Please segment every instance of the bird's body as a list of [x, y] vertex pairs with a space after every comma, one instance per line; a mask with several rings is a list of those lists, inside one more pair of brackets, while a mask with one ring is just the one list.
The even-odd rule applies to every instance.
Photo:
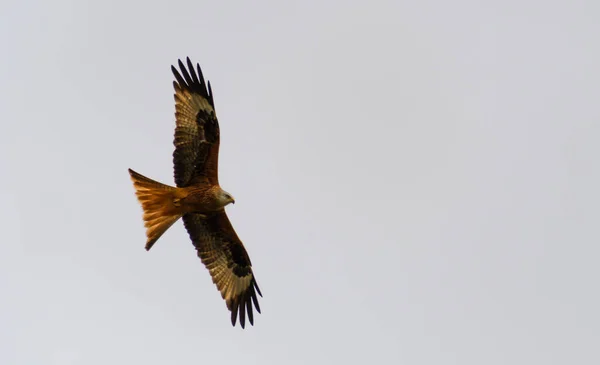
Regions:
[[175, 149], [173, 157], [176, 187], [169, 186], [150, 179], [130, 169], [129, 172], [135, 188], [138, 199], [144, 211], [143, 217], [147, 236], [146, 248], [148, 251], [167, 229], [181, 217], [200, 258], [207, 268], [232, 314], [231, 319], [234, 326], [239, 312], [240, 324], [244, 327], [246, 314], [253, 325], [252, 303], [260, 313], [256, 293], [261, 294], [253, 274], [249, 257], [242, 243], [235, 232], [224, 210], [225, 206], [235, 202], [232, 196], [221, 188], [218, 181], [218, 156], [220, 141], [219, 125], [215, 114], [212, 93], [209, 82], [207, 88], [198, 64], [196, 73], [191, 61], [187, 58], [188, 71], [180, 60], [179, 64], [183, 77], [173, 66], [176, 109]]

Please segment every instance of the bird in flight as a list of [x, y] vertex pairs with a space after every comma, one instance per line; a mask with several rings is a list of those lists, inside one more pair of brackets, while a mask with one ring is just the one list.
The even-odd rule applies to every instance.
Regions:
[[148, 251], [167, 229], [181, 218], [200, 259], [207, 269], [231, 313], [231, 322], [234, 327], [238, 316], [240, 324], [244, 329], [246, 315], [253, 326], [253, 306], [260, 313], [257, 293], [262, 296], [253, 273], [250, 258], [232, 226], [224, 209], [228, 204], [235, 203], [233, 196], [220, 187], [218, 179], [218, 159], [220, 140], [219, 124], [216, 115], [210, 82], [206, 83], [199, 65], [196, 64], [196, 72], [191, 61], [187, 57], [187, 69], [181, 60], [178, 61], [180, 71], [171, 66], [175, 79], [173, 83], [174, 90], [176, 126], [174, 140], [175, 149], [173, 155], [175, 187], [160, 183], [129, 169], [129, 173], [134, 185], [136, 195], [142, 207], [147, 239], [145, 247]]

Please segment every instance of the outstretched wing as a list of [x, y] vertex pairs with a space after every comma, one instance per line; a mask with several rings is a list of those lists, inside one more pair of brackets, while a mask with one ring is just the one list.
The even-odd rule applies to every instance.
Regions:
[[176, 79], [173, 83], [175, 91], [176, 125], [174, 141], [175, 149], [173, 156], [175, 182], [178, 187], [184, 187], [202, 181], [207, 181], [213, 184], [218, 184], [218, 158], [220, 137], [218, 121], [215, 112], [212, 92], [209, 81], [208, 90], [198, 63], [195, 72], [192, 62], [187, 58], [187, 70], [181, 60], [177, 61], [182, 74], [172, 65], [171, 69]]
[[228, 308], [231, 312], [232, 325], [234, 326], [239, 312], [240, 324], [244, 329], [246, 313], [250, 322], [253, 326], [253, 303], [260, 314], [260, 309], [256, 293], [262, 296], [253, 273], [250, 259], [242, 243], [235, 232], [225, 212], [206, 217], [193, 213], [183, 215], [183, 221], [186, 228], [202, 262], [209, 271]]

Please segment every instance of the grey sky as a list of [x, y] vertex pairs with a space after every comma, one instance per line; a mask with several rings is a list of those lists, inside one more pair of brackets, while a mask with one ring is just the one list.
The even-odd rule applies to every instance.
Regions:
[[[600, 364], [599, 233], [600, 43], [600, 3], [594, 1], [382, 1], [225, 2], [181, 1], [6, 1], [0, 5], [0, 194], [3, 234], [0, 257], [0, 364], [337, 364]], [[149, 253], [144, 251], [144, 227], [127, 168], [172, 185], [173, 92], [170, 65], [187, 56], [200, 63], [213, 88], [221, 128], [220, 181], [238, 202], [226, 210], [249, 252], [263, 296], [254, 328], [231, 328], [227, 309], [179, 222], [164, 235]]]

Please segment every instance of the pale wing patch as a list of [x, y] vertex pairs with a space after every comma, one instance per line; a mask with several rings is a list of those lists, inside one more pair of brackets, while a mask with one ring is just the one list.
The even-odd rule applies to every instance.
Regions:
[[251, 286], [252, 278], [252, 273], [242, 277], [237, 276], [229, 266], [226, 256], [222, 254], [218, 255], [218, 251], [212, 250], [203, 254], [209, 256], [202, 260], [205, 264], [211, 275], [213, 283], [216, 284], [224, 300], [231, 300], [238, 296]]

